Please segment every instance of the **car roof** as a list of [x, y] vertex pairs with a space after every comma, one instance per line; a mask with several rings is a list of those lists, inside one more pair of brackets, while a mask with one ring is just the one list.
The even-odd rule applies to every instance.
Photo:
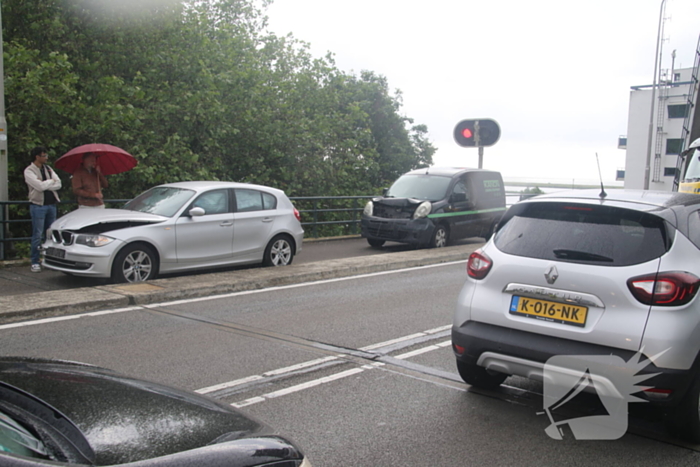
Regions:
[[686, 193], [644, 190], [618, 189], [608, 189], [604, 197], [601, 199], [601, 189], [582, 189], [578, 190], [569, 190], [541, 195], [529, 200], [553, 200], [559, 198], [567, 200], [593, 201], [607, 203], [613, 202], [646, 205], [659, 208], [671, 208], [675, 206], [692, 206], [700, 203], [700, 195]]
[[522, 201], [514, 205], [544, 202], [574, 202], [616, 207], [652, 213], [663, 218], [676, 228], [687, 235], [689, 228], [688, 221], [691, 211], [697, 211], [700, 204], [700, 195], [687, 193], [621, 189], [607, 189], [606, 196], [601, 197], [601, 189], [586, 189], [584, 190], [570, 190], [541, 195]]
[[469, 172], [496, 172], [494, 171], [474, 168], [456, 167], [429, 167], [412, 170], [403, 175], [423, 175], [425, 174], [441, 176], [452, 177], [458, 174]]
[[236, 182], [218, 181], [184, 181], [182, 182], [177, 182], [160, 185], [160, 186], [165, 187], [182, 188], [194, 190], [202, 190], [214, 188], [237, 188], [260, 189], [264, 190], [282, 192], [282, 190], [268, 186]]

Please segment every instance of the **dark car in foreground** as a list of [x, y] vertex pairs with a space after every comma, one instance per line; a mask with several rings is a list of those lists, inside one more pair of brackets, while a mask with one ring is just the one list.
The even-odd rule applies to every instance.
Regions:
[[697, 296], [700, 285], [700, 196], [682, 193], [621, 190], [576, 190], [539, 196], [513, 205], [502, 218], [492, 239], [468, 258], [466, 281], [459, 296], [453, 322], [452, 343], [460, 375], [467, 383], [484, 388], [496, 388], [510, 375], [544, 381], [561, 381], [560, 375], [577, 376], [580, 372], [567, 365], [581, 366], [585, 363], [597, 379], [594, 385], [598, 393], [602, 387], [656, 405], [668, 415], [667, 423], [676, 435], [700, 443], [700, 303]]
[[451, 241], [472, 237], [490, 237], [498, 220], [506, 209], [505, 192], [500, 172], [469, 168], [431, 167], [411, 171], [397, 179], [382, 197], [373, 198], [365, 207], [361, 221], [361, 233], [371, 246], [380, 247], [387, 241], [410, 244], [422, 247], [444, 247]]
[[270, 428], [233, 408], [200, 395], [121, 375], [109, 370], [81, 363], [42, 359], [0, 357], [0, 465], [10, 467], [85, 465], [95, 466], [168, 467], [202, 466], [211, 467], [245, 467], [264, 466], [287, 467], [311, 467], [300, 450], [290, 441], [273, 433]]

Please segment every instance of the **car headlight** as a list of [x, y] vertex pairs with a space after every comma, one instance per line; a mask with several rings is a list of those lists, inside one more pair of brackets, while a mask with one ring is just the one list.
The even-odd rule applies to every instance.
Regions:
[[419, 205], [415, 212], [414, 211], [413, 219], [417, 219], [425, 217], [431, 212], [432, 208], [432, 204], [428, 201], [425, 201]]
[[78, 234], [75, 240], [75, 243], [85, 245], [91, 247], [99, 247], [104, 246], [114, 241], [114, 238], [109, 237], [97, 234]]
[[363, 212], [363, 215], [368, 216], [372, 216], [373, 214], [373, 203], [374, 202], [370, 201], [365, 205]]

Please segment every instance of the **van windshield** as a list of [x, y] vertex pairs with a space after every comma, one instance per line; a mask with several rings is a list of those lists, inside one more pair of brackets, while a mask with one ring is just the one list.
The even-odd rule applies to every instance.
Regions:
[[404, 198], [411, 198], [421, 200], [437, 201], [445, 198], [452, 178], [441, 176], [420, 174], [418, 175], [405, 175], [396, 180], [387, 192], [385, 197]]

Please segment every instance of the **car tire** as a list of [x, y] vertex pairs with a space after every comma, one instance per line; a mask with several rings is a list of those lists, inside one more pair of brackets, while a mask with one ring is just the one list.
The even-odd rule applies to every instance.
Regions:
[[385, 240], [375, 239], [371, 238], [367, 238], [367, 240], [368, 244], [372, 247], [378, 248], [382, 247], [385, 243]]
[[667, 426], [674, 436], [678, 438], [695, 444], [700, 443], [700, 376], [698, 376], [678, 406], [671, 410], [666, 416], [666, 422]]
[[266, 247], [263, 259], [263, 264], [265, 267], [278, 266], [284, 266], [292, 263], [294, 255], [294, 248], [289, 237], [285, 235], [278, 235], [271, 240]]
[[458, 371], [461, 377], [466, 383], [479, 388], [486, 389], [494, 389], [501, 385], [507, 377], [507, 375], [501, 373], [491, 372], [485, 368], [474, 364], [467, 363], [457, 360], [457, 365]]
[[447, 246], [449, 238], [449, 232], [447, 228], [442, 225], [438, 225], [435, 229], [431, 238], [429, 246], [431, 248], [439, 248]]
[[158, 271], [158, 259], [156, 254], [152, 247], [144, 244], [132, 244], [124, 247], [117, 255], [113, 264], [111, 277], [114, 282], [119, 283], [130, 282], [128, 283], [140, 282], [155, 279]]

